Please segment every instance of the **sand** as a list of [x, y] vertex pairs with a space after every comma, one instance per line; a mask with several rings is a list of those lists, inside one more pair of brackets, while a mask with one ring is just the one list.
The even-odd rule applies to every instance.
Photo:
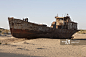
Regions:
[[[85, 52], [86, 48], [86, 45], [61, 45], [60, 43], [60, 39], [53, 39], [45, 38], [31, 39], [20, 39], [7, 35], [9, 36], [0, 36], [0, 41], [2, 44], [0, 46], [0, 57], [86, 57], [86, 50]], [[83, 40], [81, 39], [85, 40], [86, 38], [86, 34], [77, 34], [77, 33], [73, 35], [75, 40], [76, 39]]]

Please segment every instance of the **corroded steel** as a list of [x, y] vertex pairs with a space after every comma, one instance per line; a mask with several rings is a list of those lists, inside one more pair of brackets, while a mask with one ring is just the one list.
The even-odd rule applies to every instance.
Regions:
[[[59, 22], [58, 22], [58, 25], [57, 22], [54, 22], [52, 23], [51, 27], [47, 27], [47, 25], [42, 25], [42, 24], [35, 24], [35, 23], [28, 22], [28, 19], [26, 19], [26, 21], [23, 19], [24, 20], [16, 19], [12, 17], [12, 18], [10, 18], [8, 17], [8, 20], [9, 20], [9, 26], [10, 26], [11, 33], [14, 37], [17, 37], [17, 38], [37, 38], [37, 37], [52, 37], [52, 38], [71, 38], [72, 35], [76, 32], [78, 31], [76, 26], [77, 26], [77, 23], [74, 22], [66, 22], [67, 23], [67, 25], [64, 25], [65, 28], [62, 29], [62, 28], [59, 29], [59, 26], [58, 26]], [[72, 23], [72, 25], [70, 23]], [[54, 17], [57, 18], [57, 17]], [[71, 26], [72, 26], [72, 27]], [[71, 27], [71, 28], [70, 28]]]

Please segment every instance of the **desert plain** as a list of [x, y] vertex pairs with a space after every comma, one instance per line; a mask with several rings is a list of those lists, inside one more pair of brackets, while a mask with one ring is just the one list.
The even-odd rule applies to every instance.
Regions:
[[[7, 34], [5, 35], [0, 35], [0, 57], [86, 57], [86, 45], [85, 44], [83, 45], [61, 45], [60, 43], [60, 39], [56, 39], [44, 38], [31, 39], [27, 39], [23, 38], [22, 40], [22, 38], [18, 39], [20, 38], [16, 38], [12, 36], [10, 35], [12, 34]], [[82, 40], [86, 40], [86, 34], [82, 34], [76, 33], [72, 36], [74, 36], [73, 40], [76, 39], [82, 41]]]

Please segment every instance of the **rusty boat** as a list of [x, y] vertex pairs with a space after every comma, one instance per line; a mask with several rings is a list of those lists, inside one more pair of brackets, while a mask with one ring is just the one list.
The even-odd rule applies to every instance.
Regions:
[[58, 38], [62, 39], [60, 38], [64, 39], [62, 38], [68, 39], [72, 38], [72, 35], [79, 30], [77, 30], [77, 23], [72, 21], [71, 20], [70, 16], [66, 15], [68, 16], [62, 17], [55, 16], [56, 21], [54, 23], [53, 21], [50, 27], [46, 26], [48, 25], [42, 24], [38, 24], [30, 22], [28, 22], [28, 18], [22, 19], [24, 20], [13, 18], [15, 17], [8, 17], [10, 29], [12, 36], [16, 37], [17, 38], [31, 38], [29, 39], [36, 38]]

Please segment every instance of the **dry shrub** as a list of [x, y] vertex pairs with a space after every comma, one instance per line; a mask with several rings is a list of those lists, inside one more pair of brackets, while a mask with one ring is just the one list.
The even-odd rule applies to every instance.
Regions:
[[8, 43], [5, 43], [6, 46]]
[[0, 34], [2, 32], [0, 29]]
[[0, 44], [2, 44], [1, 41]]
[[9, 30], [5, 29], [0, 31], [2, 32], [0, 33], [4, 34], [8, 34], [9, 32]]
[[5, 33], [8, 34], [9, 30], [5, 30]]

